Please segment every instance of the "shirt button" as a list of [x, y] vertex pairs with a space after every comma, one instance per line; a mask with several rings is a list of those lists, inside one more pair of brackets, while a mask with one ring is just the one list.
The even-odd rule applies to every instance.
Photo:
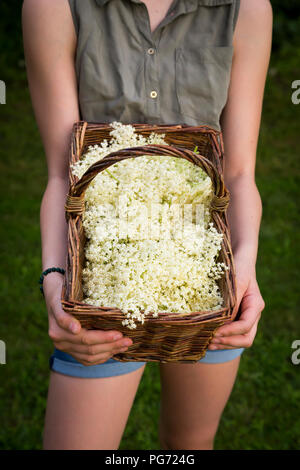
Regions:
[[150, 97], [152, 98], [156, 98], [157, 96], [157, 92], [153, 90], [152, 92], [151, 90]]
[[154, 48], [149, 48], [147, 52], [149, 52], [147, 53], [151, 55], [155, 53], [155, 52]]

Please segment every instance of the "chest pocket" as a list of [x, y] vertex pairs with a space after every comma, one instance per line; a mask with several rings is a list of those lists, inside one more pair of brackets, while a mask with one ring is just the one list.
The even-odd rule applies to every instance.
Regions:
[[180, 113], [184, 116], [195, 119], [200, 124], [212, 125], [219, 121], [220, 114], [227, 101], [228, 89], [230, 80], [233, 46], [200, 46], [196, 49], [180, 47], [175, 50], [175, 78], [176, 92]]

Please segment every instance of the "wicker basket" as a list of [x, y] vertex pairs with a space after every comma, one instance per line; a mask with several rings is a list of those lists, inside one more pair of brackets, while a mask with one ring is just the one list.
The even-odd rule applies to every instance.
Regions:
[[[101, 160], [90, 166], [80, 180], [69, 171], [70, 187], [65, 206], [68, 229], [68, 251], [62, 296], [63, 309], [78, 319], [83, 327], [89, 329], [116, 330], [133, 339], [133, 343], [126, 352], [112, 356], [119, 361], [142, 361], [181, 362], [185, 363], [196, 362], [203, 357], [215, 330], [223, 324], [233, 320], [233, 311], [236, 301], [235, 275], [226, 210], [229, 200], [229, 194], [223, 182], [223, 146], [221, 133], [206, 126], [191, 127], [186, 125], [162, 125], [132, 124], [136, 131], [147, 137], [153, 132], [165, 134], [165, 140], [168, 145], [149, 145], [124, 149], [111, 153]], [[112, 165], [124, 159], [137, 157], [143, 155], [163, 155], [183, 158], [203, 168], [211, 178], [215, 189], [211, 207], [211, 218], [218, 231], [224, 234], [218, 261], [225, 263], [229, 268], [218, 282], [225, 303], [221, 309], [212, 311], [200, 311], [187, 314], [169, 313], [161, 313], [155, 318], [147, 316], [144, 324], [138, 323], [136, 329], [131, 330], [121, 324], [125, 314], [116, 308], [94, 306], [83, 303], [82, 272], [85, 263], [84, 248], [86, 240], [82, 223], [82, 215], [84, 211], [84, 193], [89, 184], [97, 174]], [[77, 122], [73, 129], [70, 156], [70, 164], [76, 163], [91, 145], [100, 144], [103, 139], [109, 139], [111, 128], [110, 124], [92, 124], [85, 122]], [[192, 152], [196, 145], [199, 153]]]

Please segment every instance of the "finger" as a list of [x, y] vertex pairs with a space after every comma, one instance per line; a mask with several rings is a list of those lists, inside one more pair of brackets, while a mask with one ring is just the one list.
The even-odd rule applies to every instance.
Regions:
[[237, 346], [232, 346], [220, 345], [222, 344], [218, 345], [212, 344], [210, 345], [209, 345], [208, 349], [211, 350], [228, 350], [237, 349]]
[[125, 340], [126, 339], [131, 339], [123, 336], [122, 332], [120, 332], [116, 330], [84, 330], [81, 336], [81, 344], [86, 345], [92, 345], [102, 343], [108, 343], [120, 340], [121, 339]]
[[65, 312], [61, 307], [61, 303], [57, 301], [52, 307], [51, 305], [51, 312], [55, 319], [59, 327], [74, 335], [79, 334], [81, 330], [81, 326], [80, 322], [71, 315]]
[[222, 343], [212, 344], [211, 347], [215, 346], [216, 349], [228, 349], [243, 348], [247, 348], [251, 346], [252, 342], [249, 340], [248, 335], [243, 335], [239, 336], [234, 336], [226, 338], [226, 343]]
[[68, 352], [90, 355], [96, 355], [104, 353], [113, 353], [115, 354], [125, 347], [129, 348], [128, 347], [132, 344], [132, 340], [128, 339], [123, 340], [123, 339], [113, 343], [109, 343], [97, 344], [88, 346], [80, 344], [76, 344], [68, 342], [62, 342], [58, 343], [58, 349]]
[[86, 366], [96, 365], [104, 363], [110, 359], [111, 357], [112, 359], [113, 354], [108, 353], [104, 353], [97, 355], [91, 356], [83, 354], [74, 353], [73, 356], [76, 360]]
[[65, 342], [79, 345], [77, 344], [88, 346], [96, 344], [100, 344], [114, 342], [119, 340], [124, 339], [122, 333], [115, 330], [110, 330], [106, 331], [102, 330], [89, 330], [82, 328], [80, 334], [75, 335], [70, 333], [67, 331], [62, 329], [55, 323], [54, 325], [50, 325], [49, 331], [49, 335], [52, 341], [61, 342]]
[[109, 360], [112, 356], [111, 354], [105, 353], [100, 354], [96, 356], [90, 356], [85, 354], [73, 353], [69, 352], [70, 355], [79, 362], [85, 366], [88, 366], [100, 364], [105, 362]]
[[236, 303], [233, 310], [232, 314], [233, 318], [235, 318], [239, 310], [244, 295], [247, 289], [249, 282], [248, 280], [241, 277], [242, 276], [237, 275], [236, 282]]
[[[239, 319], [221, 327], [216, 331], [215, 336], [223, 336], [242, 334], [246, 333], [256, 321], [260, 320], [261, 313], [265, 306], [265, 304], [260, 292], [257, 282], [250, 282], [250, 283], [246, 291], [244, 290], [243, 283], [241, 285], [237, 280], [237, 303], [234, 310], [235, 312], [237, 308], [240, 308], [241, 312]], [[240, 300], [241, 295], [242, 299]]]
[[258, 320], [256, 314], [252, 316], [253, 311], [252, 313], [251, 311], [251, 316], [249, 319], [245, 320], [239, 320], [228, 325], [225, 325], [219, 328], [214, 335], [214, 338], [218, 339], [223, 338], [229, 336], [240, 335], [245, 334], [250, 331], [254, 323]]
[[218, 338], [218, 342], [214, 342], [214, 340], [211, 341], [210, 346], [215, 346], [220, 349], [226, 349], [227, 347], [240, 348], [240, 347], [247, 348], [251, 347], [253, 343], [256, 333], [257, 329], [257, 325], [254, 325], [254, 326], [250, 331], [248, 334], [242, 335], [238, 335], [220, 338]]
[[258, 323], [261, 315], [261, 311], [257, 305], [251, 305], [243, 309], [239, 320], [233, 322], [226, 325], [224, 325], [217, 329], [214, 335], [217, 338], [225, 336], [238, 335], [244, 334], [251, 330], [251, 329], [255, 323]]

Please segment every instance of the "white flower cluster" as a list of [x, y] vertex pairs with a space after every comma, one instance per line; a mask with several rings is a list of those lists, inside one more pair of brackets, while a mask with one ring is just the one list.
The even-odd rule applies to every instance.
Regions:
[[[216, 262], [221, 246], [223, 235], [218, 232], [211, 221], [209, 207], [213, 195], [211, 179], [201, 168], [183, 159], [165, 156], [143, 156], [124, 160], [115, 164], [97, 175], [86, 190], [83, 224], [87, 240], [85, 248], [86, 263], [83, 272], [84, 302], [96, 306], [117, 307], [125, 313], [122, 324], [130, 328], [136, 328], [136, 320], [143, 323], [147, 314], [157, 317], [159, 312], [186, 313], [205, 310], [214, 310], [222, 307], [223, 300], [216, 282], [228, 268], [224, 263]], [[91, 146], [81, 160], [72, 165], [72, 172], [80, 178], [91, 164], [120, 149], [152, 144], [167, 144], [164, 140], [165, 135], [152, 133], [148, 138], [136, 133], [134, 127], [113, 121], [110, 141], [105, 140], [99, 145]]]

